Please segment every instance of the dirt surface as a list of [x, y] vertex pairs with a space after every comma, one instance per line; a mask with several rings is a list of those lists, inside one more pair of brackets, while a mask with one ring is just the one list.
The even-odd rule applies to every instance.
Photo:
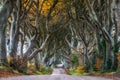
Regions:
[[6, 77], [19, 76], [23, 74], [19, 74], [7, 71], [1, 70], [0, 71], [0, 78], [3, 77], [7, 78]]
[[105, 73], [107, 74], [101, 74], [100, 77], [109, 78], [114, 78], [112, 79], [117, 78], [119, 78], [118, 80], [120, 80], [120, 73], [119, 75], [119, 73], [115, 74], [111, 74]]

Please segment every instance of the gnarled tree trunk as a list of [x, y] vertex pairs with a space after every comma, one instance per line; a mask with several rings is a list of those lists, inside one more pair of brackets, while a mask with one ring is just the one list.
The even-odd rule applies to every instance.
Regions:
[[6, 31], [6, 27], [2, 27], [1, 29], [0, 27], [0, 64], [5, 64], [7, 62], [6, 51], [6, 39], [5, 35]]
[[[6, 26], [8, 18], [12, 10], [12, 1], [10, 0], [8, 1], [4, 0], [6, 1], [2, 0], [1, 4], [0, 5], [0, 63], [2, 64], [6, 62], [7, 62], [6, 51], [6, 36], [5, 38], [6, 34], [6, 29], [5, 31], [7, 24]], [[2, 3], [3, 3], [3, 4], [2, 5]]]

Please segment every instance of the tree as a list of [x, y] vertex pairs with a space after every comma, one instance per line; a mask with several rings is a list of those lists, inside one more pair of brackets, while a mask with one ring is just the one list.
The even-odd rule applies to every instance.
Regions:
[[[96, 41], [98, 48], [99, 53], [99, 57], [102, 57], [103, 60], [102, 71], [109, 71], [116, 70], [117, 68], [117, 64], [116, 53], [117, 53], [119, 48], [118, 47], [119, 43], [117, 39], [118, 39], [118, 34], [116, 22], [114, 9], [113, 9], [115, 5], [114, 2], [115, 1], [109, 0], [103, 0], [105, 1], [97, 0], [98, 1], [94, 0], [90, 0], [92, 1], [86, 0], [77, 0], [73, 2], [71, 2], [72, 6], [71, 9], [70, 18], [74, 20], [75, 23], [79, 23], [80, 24], [85, 23], [89, 28], [89, 29], [88, 33], [89, 32], [93, 31], [96, 35], [96, 38], [95, 36], [93, 37], [97, 40]], [[73, 27], [77, 30], [79, 28], [75, 27]], [[115, 30], [115, 32], [113, 35], [113, 30]], [[74, 34], [77, 35], [76, 33], [80, 31], [78, 31]], [[85, 38], [83, 41], [86, 42]], [[80, 25], [80, 29], [82, 28]], [[77, 5], [78, 4], [80, 5]], [[82, 23], [81, 22], [82, 20]]]
[[[117, 31], [117, 27], [115, 21], [115, 14], [113, 10], [114, 4], [113, 5], [114, 1], [110, 0], [112, 1], [106, 0], [107, 1], [103, 1], [97, 2], [99, 1], [94, 1], [95, 4], [94, 5], [93, 7], [90, 3], [90, 1], [86, 0], [87, 7], [89, 10], [90, 14], [90, 18], [86, 17], [89, 21], [91, 19], [90, 23], [89, 24], [93, 25], [93, 21], [95, 24], [95, 26], [93, 26], [97, 29], [95, 30], [99, 30], [99, 33], [96, 35], [99, 35], [101, 40], [102, 40], [103, 43], [100, 43], [104, 46], [102, 46], [102, 50], [103, 48], [105, 52], [102, 52], [104, 56], [103, 57], [103, 61], [104, 59], [102, 69], [104, 71], [110, 71], [115, 70], [117, 69], [117, 65], [116, 52], [117, 52], [119, 51], [115, 49], [119, 49], [118, 48], [117, 44], [118, 46], [117, 36], [118, 38], [117, 33], [118, 35]], [[114, 27], [115, 31], [116, 31], [114, 35], [112, 33]], [[103, 6], [100, 4], [105, 4], [105, 6]], [[96, 3], [99, 5], [95, 5]], [[102, 8], [102, 12], [101, 10]]]
[[0, 22], [0, 64], [5, 64], [7, 62], [6, 49], [6, 31], [7, 21], [12, 11], [13, 6], [12, 6], [14, 1], [10, 0], [9, 1], [7, 0], [2, 1], [4, 0], [2, 0], [0, 3], [0, 17], [1, 15]]

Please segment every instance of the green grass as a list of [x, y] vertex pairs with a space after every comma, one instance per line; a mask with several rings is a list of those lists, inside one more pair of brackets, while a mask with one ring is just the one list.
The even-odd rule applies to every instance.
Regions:
[[84, 73], [86, 72], [82, 73], [70, 72], [71, 75], [80, 76], [89, 76], [95, 74], [93, 73]]
[[32, 73], [35, 74], [40, 75], [51, 74], [52, 69], [48, 67], [42, 67], [41, 69], [34, 72]]
[[8, 71], [12, 71], [12, 68], [4, 66], [0, 66], [0, 70]]
[[119, 72], [120, 72], [120, 67], [116, 70]]
[[75, 70], [70, 70], [69, 73], [70, 75], [81, 76], [95, 76], [108, 75], [112, 75], [116, 73], [117, 72], [107, 72], [103, 73], [99, 72], [94, 72], [96, 71], [85, 73], [87, 72], [80, 73], [76, 73]]
[[75, 70], [70, 70], [69, 73], [70, 75], [81, 76], [84, 74], [82, 73], [76, 73]]
[[40, 75], [44, 74], [40, 71], [35, 71], [34, 74]]

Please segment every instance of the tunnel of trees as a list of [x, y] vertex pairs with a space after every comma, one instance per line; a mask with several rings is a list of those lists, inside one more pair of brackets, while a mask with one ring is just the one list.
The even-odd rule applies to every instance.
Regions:
[[120, 54], [119, 50], [120, 44], [120, 2], [119, 0], [0, 0], [0, 65], [9, 66], [21, 72], [26, 72], [28, 67], [28, 62], [33, 61], [34, 64], [36, 69], [39, 70], [41, 66], [42, 65], [51, 67], [55, 67], [57, 63], [58, 64], [63, 64], [65, 68], [69, 68], [79, 66], [84, 66], [86, 72], [97, 70], [99, 70], [103, 72], [116, 71], [119, 67], [120, 69]]

